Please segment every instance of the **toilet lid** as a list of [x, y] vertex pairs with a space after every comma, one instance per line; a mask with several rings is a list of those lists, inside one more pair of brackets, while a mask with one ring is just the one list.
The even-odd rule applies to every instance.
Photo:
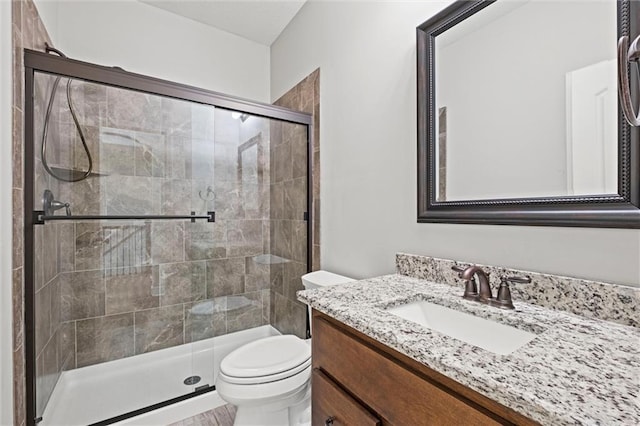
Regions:
[[311, 356], [311, 347], [301, 339], [292, 335], [282, 335], [260, 339], [245, 345], [233, 351], [223, 359], [220, 365], [220, 370], [226, 377], [251, 378], [276, 375], [303, 365], [309, 361]]

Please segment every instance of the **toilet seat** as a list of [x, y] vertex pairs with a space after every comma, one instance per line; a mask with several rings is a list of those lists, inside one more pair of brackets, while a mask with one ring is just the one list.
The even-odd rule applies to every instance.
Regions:
[[220, 365], [220, 377], [228, 383], [249, 385], [273, 382], [294, 376], [307, 369], [311, 364], [311, 349], [305, 341], [293, 335], [282, 335], [269, 337], [252, 342], [241, 347], [232, 352], [224, 358]]

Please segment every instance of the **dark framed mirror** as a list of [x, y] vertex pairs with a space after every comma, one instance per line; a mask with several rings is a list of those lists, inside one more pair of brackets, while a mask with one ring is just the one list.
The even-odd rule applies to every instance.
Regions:
[[[456, 1], [417, 28], [418, 96], [418, 222], [630, 228], [640, 228], [640, 130], [629, 126], [622, 117], [617, 96], [616, 71], [616, 43], [623, 34], [633, 39], [640, 27], [639, 1], [483, 1]], [[631, 70], [632, 93], [639, 93], [640, 70]]]

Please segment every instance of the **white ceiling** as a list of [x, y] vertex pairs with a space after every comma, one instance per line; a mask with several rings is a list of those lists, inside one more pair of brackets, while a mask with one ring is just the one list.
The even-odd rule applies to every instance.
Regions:
[[306, 0], [138, 0], [142, 2], [176, 14], [257, 42], [266, 46], [270, 46], [302, 7]]

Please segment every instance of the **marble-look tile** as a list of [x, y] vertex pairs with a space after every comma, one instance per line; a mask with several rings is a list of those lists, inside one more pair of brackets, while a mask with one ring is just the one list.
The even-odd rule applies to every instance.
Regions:
[[184, 320], [183, 305], [174, 305], [135, 312], [135, 353], [140, 354], [179, 345], [184, 343]]
[[244, 293], [245, 289], [245, 258], [237, 257], [239, 258], [230, 258], [207, 261], [206, 264], [207, 298], [212, 298], [222, 296]]
[[166, 157], [164, 169], [165, 171], [164, 175], [166, 178], [179, 179], [186, 179], [186, 165], [187, 155], [190, 150], [190, 138], [180, 133], [170, 133], [167, 138], [166, 153]]
[[292, 141], [292, 149], [291, 153], [292, 165], [292, 178], [294, 179], [304, 177], [306, 177], [307, 171], [307, 160], [308, 146], [306, 138], [306, 131], [305, 133], [305, 137], [297, 139]]
[[57, 245], [58, 263], [57, 267], [59, 272], [72, 272], [75, 268], [75, 225], [72, 223], [60, 223], [55, 225], [58, 227], [58, 238]]
[[206, 291], [206, 261], [196, 261], [194, 262], [189, 262], [166, 264], [159, 265], [159, 276], [161, 292], [160, 303], [163, 306], [167, 306], [182, 303], [192, 302], [205, 299], [207, 298]]
[[136, 176], [142, 176], [165, 177], [166, 158], [167, 150], [164, 134], [157, 134], [137, 132], [133, 135], [137, 142], [134, 153], [135, 173]]
[[147, 132], [158, 132], [162, 130], [162, 118], [161, 97], [129, 90], [112, 87], [107, 87], [107, 122], [109, 127]]
[[129, 176], [106, 176], [101, 178], [105, 183], [106, 191], [105, 196], [106, 214], [113, 215], [136, 215], [155, 214], [159, 211], [160, 195], [158, 184], [153, 178]]
[[26, 401], [25, 394], [26, 396], [25, 375], [25, 369], [24, 346], [21, 346], [13, 351], [13, 409], [14, 419], [26, 419]]
[[261, 290], [262, 300], [262, 308], [263, 324], [271, 324], [271, 292], [269, 288], [265, 289]]
[[169, 180], [163, 180], [161, 187], [161, 213], [165, 215], [181, 215], [188, 214], [191, 210], [191, 185], [190, 181], [181, 179], [171, 179]]
[[285, 220], [272, 220], [271, 225], [272, 253], [283, 258], [288, 259], [292, 259], [292, 249], [293, 227], [293, 221]]
[[207, 260], [227, 257], [226, 242], [216, 239], [214, 230], [218, 225], [218, 223], [211, 223], [199, 222], [192, 224], [187, 224], [185, 236], [185, 254], [186, 260]]
[[12, 270], [12, 309], [13, 315], [12, 319], [13, 327], [13, 350], [15, 350], [23, 344], [24, 328], [24, 313], [23, 280], [23, 267]]
[[186, 176], [191, 179], [210, 179], [214, 177], [215, 168], [214, 145], [214, 140], [206, 139], [193, 138], [191, 141], [191, 155], [187, 157], [186, 168]]
[[213, 177], [206, 178], [208, 179], [191, 180], [191, 210], [197, 213], [203, 213], [209, 211], [216, 211], [216, 194], [214, 190], [215, 185]]
[[37, 398], [36, 405], [37, 412], [41, 414], [44, 410], [56, 384], [60, 373], [57, 367], [57, 356], [55, 340], [51, 340], [47, 344], [41, 354], [36, 360], [36, 384], [37, 390], [36, 394]]
[[112, 143], [101, 143], [100, 148], [100, 166], [103, 171], [111, 175], [117, 175], [134, 176], [136, 163], [135, 150], [136, 147], [132, 144], [128, 145]]
[[61, 317], [62, 321], [67, 321], [95, 317], [105, 315], [105, 290], [102, 271], [86, 271], [60, 274], [61, 294]]
[[313, 198], [313, 215], [312, 219], [313, 223], [312, 222], [313, 234], [313, 244], [320, 245], [320, 228], [321, 224], [320, 219], [320, 200]]
[[278, 183], [272, 183], [270, 186], [270, 219], [285, 219], [284, 200], [284, 185], [283, 181]]
[[[292, 175], [291, 146], [290, 142], [286, 141], [272, 149], [273, 153], [272, 160], [272, 170], [276, 173], [272, 173], [273, 178], [272, 182], [276, 183], [292, 179]], [[292, 125], [289, 124], [289, 126], [285, 125], [283, 131], [284, 134], [287, 128]]]
[[298, 302], [276, 293], [275, 296], [275, 319], [271, 319], [275, 328], [279, 330], [283, 334], [293, 334], [301, 338], [305, 338], [306, 332], [306, 308]]
[[103, 246], [105, 246], [102, 226], [98, 223], [94, 222], [78, 222], [75, 226], [75, 270], [93, 270], [103, 268]]
[[[71, 203], [73, 215], [99, 215], [108, 213], [108, 207], [103, 211], [101, 208], [106, 201], [106, 197], [107, 179], [116, 178], [118, 177], [109, 177], [90, 178], [74, 183], [59, 182], [59, 194], [55, 194], [60, 199]], [[116, 186], [119, 183], [113, 182]]]
[[58, 273], [57, 266], [57, 235], [55, 223], [48, 223], [43, 226], [43, 256], [42, 260], [43, 264], [43, 278], [45, 283], [46, 283], [53, 279]]
[[292, 233], [291, 238], [291, 258], [298, 262], [306, 264], [307, 258], [307, 222], [302, 220], [293, 220], [291, 224]]
[[162, 117], [162, 129], [165, 131], [172, 131], [191, 132], [192, 124], [192, 118], [191, 113], [192, 103], [187, 101], [162, 97], [160, 99], [161, 106], [160, 106]]
[[123, 358], [134, 355], [134, 313], [126, 313], [124, 314], [105, 316], [77, 321], [77, 368]]
[[227, 332], [230, 333], [247, 329], [263, 325], [262, 302], [262, 292], [258, 291], [257, 292], [245, 293], [238, 295], [227, 297]]
[[153, 222], [147, 221], [143, 223], [117, 224], [102, 224], [103, 240], [103, 267], [106, 273], [113, 269], [124, 269], [127, 274], [130, 269], [136, 271], [138, 267], [152, 264], [151, 254], [152, 242], [151, 231]]
[[165, 221], [167, 222], [154, 221], [151, 225], [151, 252], [152, 264], [157, 265], [163, 263], [180, 262], [185, 260], [185, 243], [184, 239], [185, 223], [181, 221]]
[[245, 219], [268, 219], [269, 215], [270, 193], [269, 195], [270, 186], [268, 185], [255, 184], [251, 183], [243, 183], [240, 188], [245, 215]]
[[270, 265], [270, 286], [271, 290], [278, 293], [282, 295], [285, 293], [284, 267], [285, 267], [283, 263], [274, 264]]
[[51, 337], [51, 286], [46, 285], [35, 294], [35, 341], [36, 353], [40, 354]]
[[191, 133], [194, 138], [215, 141], [215, 114], [216, 108], [212, 106], [189, 102], [191, 117]]
[[297, 300], [296, 293], [304, 289], [301, 278], [305, 274], [307, 273], [307, 268], [305, 263], [293, 262], [284, 264], [284, 291], [283, 295], [291, 300], [295, 301]]
[[258, 291], [269, 288], [271, 282], [270, 275], [267, 271], [266, 273], [248, 274], [245, 277], [245, 291], [248, 292]]
[[245, 218], [243, 199], [239, 185], [235, 182], [216, 182], [214, 188], [216, 195], [216, 219], [227, 220], [236, 220]]
[[210, 299], [197, 302], [184, 304], [185, 343], [188, 343], [213, 337], [225, 334], [227, 333], [226, 322], [226, 296], [214, 299]]
[[314, 245], [312, 249], [312, 271], [315, 271], [320, 270], [320, 255], [321, 257], [320, 245]]
[[[33, 257], [33, 273], [34, 287], [36, 291], [40, 289], [45, 285], [44, 272], [44, 262], [43, 258], [44, 244], [44, 226], [36, 226], [34, 229], [34, 245], [32, 253]], [[46, 225], [51, 227], [51, 224]]]
[[231, 257], [257, 255], [262, 253], [263, 246], [262, 235], [262, 220], [239, 220], [237, 221], [227, 221], [227, 256]]
[[307, 195], [306, 178], [298, 178], [298, 179], [286, 181], [284, 183], [284, 195], [283, 199], [284, 205], [284, 219], [302, 220], [304, 216], [304, 213], [307, 209]]
[[270, 146], [272, 149], [274, 148], [283, 142], [282, 135], [282, 130], [283, 122], [278, 120], [272, 119], [270, 121]]
[[15, 269], [23, 266], [23, 190], [14, 188], [12, 189], [13, 228], [12, 226], [13, 234], [12, 268]]
[[13, 188], [23, 188], [23, 115], [22, 111], [14, 106], [12, 109], [13, 125], [12, 124], [13, 134], [12, 139], [13, 143], [12, 150], [12, 155], [13, 177], [12, 182]]
[[50, 336], [54, 336], [57, 330], [62, 322], [62, 311], [61, 288], [60, 275], [57, 275], [51, 282], [46, 285], [50, 288], [51, 300], [50, 323], [49, 325], [50, 329]]
[[114, 270], [112, 275], [108, 275], [105, 279], [105, 290], [106, 288], [105, 301], [106, 305], [105, 310], [106, 315], [129, 312], [158, 307], [160, 302], [157, 292], [159, 277], [159, 267], [155, 266], [153, 267], [145, 267], [135, 268], [129, 271], [119, 270]]
[[[480, 265], [489, 275], [491, 283], [495, 289], [499, 285], [501, 276], [525, 275], [531, 278], [531, 284], [511, 285], [512, 297], [516, 305], [520, 301], [546, 307], [551, 309], [565, 311], [591, 318], [595, 318], [640, 328], [640, 289], [580, 279], [486, 265]], [[457, 273], [450, 269], [455, 265], [472, 265], [468, 262], [448, 260], [431, 257], [397, 253], [396, 258], [396, 267], [399, 274], [460, 287], [462, 290], [462, 285]]]
[[57, 367], [58, 371], [65, 371], [77, 368], [76, 367], [76, 322], [63, 322], [57, 330], [56, 334], [57, 356]]
[[314, 198], [319, 199], [320, 197], [321, 175], [320, 160], [320, 151], [314, 151], [313, 156], [312, 184], [312, 192]]

